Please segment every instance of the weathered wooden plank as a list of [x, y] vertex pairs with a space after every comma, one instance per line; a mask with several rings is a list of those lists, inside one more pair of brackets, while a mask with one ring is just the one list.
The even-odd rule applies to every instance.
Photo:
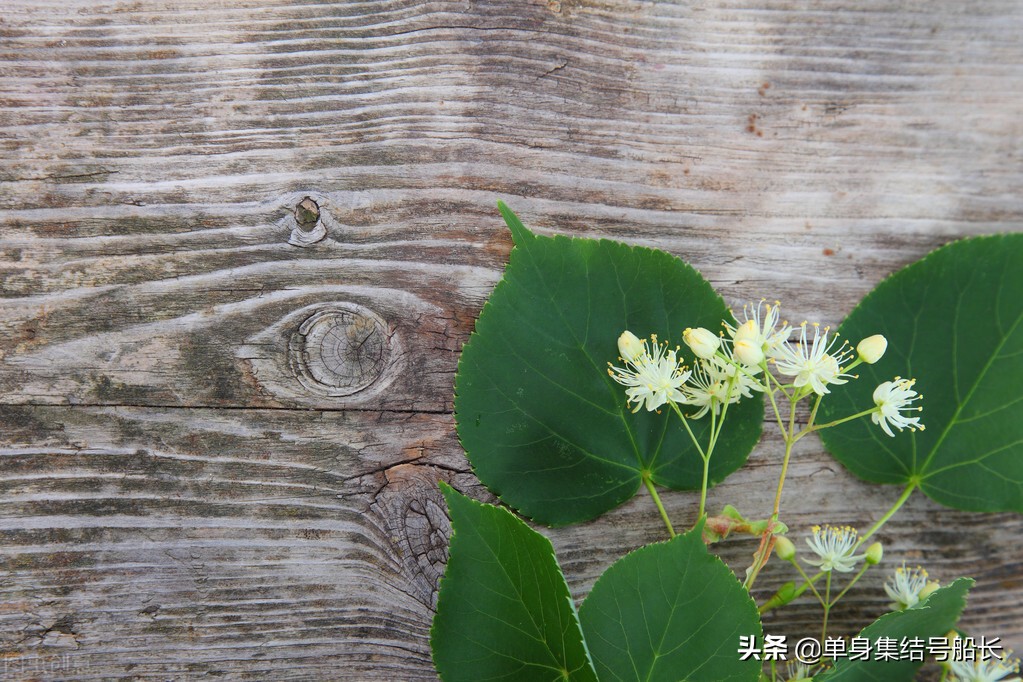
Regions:
[[[0, 425], [1, 653], [17, 679], [32, 654], [76, 677], [433, 679], [426, 638], [447, 532], [434, 482], [441, 477], [483, 497], [451, 431], [451, 384], [458, 352], [512, 245], [492, 206], [502, 197], [540, 231], [615, 238], [665, 249], [691, 261], [734, 303], [762, 296], [782, 299], [791, 318], [835, 323], [882, 277], [950, 239], [1023, 226], [1023, 6], [1004, 0], [964, 8], [955, 2], [763, 3], [664, 3], [587, 0], [287, 3], [274, 1], [97, 3], [8, 1], [0, 19]], [[942, 580], [969, 573], [980, 580], [965, 621], [973, 630], [1023, 648], [1020, 517], [950, 513], [920, 498], [884, 530], [889, 557], [923, 561]], [[808, 438], [792, 470], [785, 520], [796, 529], [827, 519], [865, 525], [895, 496], [852, 480]], [[611, 561], [662, 532], [643, 496], [595, 523], [550, 532], [578, 599]], [[769, 436], [743, 471], [711, 494], [712, 507], [740, 497], [752, 512], [767, 508], [781, 449]], [[852, 595], [835, 628], [849, 632], [885, 604], [875, 576]], [[324, 239], [297, 247], [307, 233], [289, 216], [306, 195], [319, 202]], [[809, 604], [767, 621], [772, 633], [806, 635], [817, 614]], [[734, 540], [721, 550], [740, 571], [753, 547]], [[683, 521], [696, 511], [692, 495], [677, 493], [667, 501]], [[327, 337], [342, 350], [310, 368]], [[788, 577], [773, 566], [759, 584], [766, 590]]]
[[[290, 669], [293, 676], [430, 677], [428, 626], [446, 551], [448, 526], [435, 482], [440, 478], [484, 497], [455, 444], [450, 416], [336, 411], [41, 407], [2, 407], [7, 431], [1, 444], [0, 511], [4, 549], [0, 645], [9, 657], [39, 656], [68, 661], [74, 673], [149, 675], [228, 673], [243, 677]], [[1016, 598], [1023, 549], [1002, 540], [1023, 533], [1023, 521], [1016, 515], [981, 516], [948, 511], [919, 498], [882, 533], [889, 555], [926, 562], [934, 576], [945, 581], [966, 571], [979, 579], [965, 623], [989, 634], [1018, 638], [1023, 606]], [[853, 482], [814, 445], [796, 452], [785, 518], [799, 534], [825, 516], [865, 526], [893, 501], [896, 492]], [[594, 523], [546, 532], [553, 538], [574, 594], [581, 599], [608, 564], [636, 546], [662, 538], [653, 507], [645, 495]], [[782, 444], [769, 435], [748, 468], [711, 493], [711, 507], [741, 498], [743, 510], [769, 509]], [[834, 632], [852, 632], [885, 605], [880, 576], [871, 574], [835, 615]], [[766, 622], [773, 633], [804, 636], [819, 623], [818, 609], [808, 602]], [[666, 501], [678, 521], [690, 522], [697, 508], [693, 493], [668, 493]], [[750, 540], [731, 540], [719, 546], [725, 558], [740, 571], [754, 548]], [[774, 564], [759, 583], [767, 593], [792, 576]], [[804, 484], [815, 493], [794, 494]]]
[[473, 486], [465, 460], [457, 455], [449, 416], [354, 412], [177, 410], [5, 407], [0, 483], [4, 547], [0, 646], [8, 656], [74, 654], [73, 665], [97, 673], [166, 674], [226, 671], [255, 674], [290, 668], [295, 679], [312, 674], [309, 668], [356, 663], [380, 675], [430, 672], [427, 636], [436, 585], [445, 555], [443, 510], [436, 503], [436, 478]]

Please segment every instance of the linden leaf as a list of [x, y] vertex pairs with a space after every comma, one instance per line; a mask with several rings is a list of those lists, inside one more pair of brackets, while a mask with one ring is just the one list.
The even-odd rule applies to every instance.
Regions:
[[[909, 654], [903, 655], [899, 648], [901, 642], [915, 640], [921, 643], [919, 648], [922, 652], [931, 638], [943, 637], [955, 626], [966, 603], [966, 594], [975, 581], [968, 578], [960, 578], [948, 586], [936, 590], [922, 603], [906, 611], [887, 613], [861, 631], [858, 636], [870, 640], [871, 653], [866, 660], [839, 659], [834, 667], [815, 676], [813, 682], [911, 682], [924, 659], [914, 661]], [[882, 637], [895, 642], [897, 659], [890, 659], [878, 654], [878, 642]]]
[[875, 288], [842, 323], [840, 332], [853, 343], [875, 333], [885, 334], [889, 343], [887, 352], [875, 365], [862, 365], [853, 371], [861, 377], [838, 389], [821, 405], [818, 423], [828, 422], [873, 406], [872, 392], [877, 385], [896, 376], [918, 379], [914, 389], [922, 393], [924, 431], [896, 433], [891, 439], [866, 417], [820, 432], [825, 446], [846, 468], [865, 480], [881, 483], [917, 483], [925, 494], [941, 504], [969, 511], [1023, 511], [1023, 274], [1023, 233], [961, 240], [944, 247], [889, 277]]
[[436, 670], [446, 682], [502, 679], [593, 682], [597, 679], [587, 652], [573, 602], [549, 540], [503, 509], [471, 500], [441, 482], [451, 517], [453, 530], [448, 564], [440, 588], [437, 610], [431, 631], [431, 644]]
[[646, 546], [631, 553], [613, 564], [598, 580], [580, 608], [580, 619], [600, 680], [656, 682], [673, 682], [681, 680], [725, 682], [757, 682], [762, 664], [752, 657], [743, 662], [737, 652], [741, 636], [762, 637], [761, 623], [756, 605], [728, 567], [717, 557], [708, 552], [702, 538], [702, 521], [692, 530], [669, 541]]
[[[505, 273], [481, 313], [474, 333], [464, 348], [457, 368], [455, 405], [457, 432], [478, 478], [506, 503], [535, 520], [556, 526], [591, 519], [623, 503], [636, 493], [645, 471], [656, 484], [675, 489], [700, 489], [703, 463], [678, 418], [669, 411], [630, 413], [623, 388], [607, 375], [607, 362], [617, 360], [617, 338], [626, 328], [641, 337], [653, 334], [675, 346], [687, 326], [719, 330], [722, 320], [734, 321], [721, 299], [695, 269], [664, 252], [608, 241], [534, 235], [502, 203], [500, 207], [515, 241]], [[763, 401], [756, 397], [733, 405], [710, 465], [710, 483], [715, 484], [742, 465], [759, 437], [763, 416]], [[710, 421], [706, 418], [690, 422], [700, 442], [707, 443]]]

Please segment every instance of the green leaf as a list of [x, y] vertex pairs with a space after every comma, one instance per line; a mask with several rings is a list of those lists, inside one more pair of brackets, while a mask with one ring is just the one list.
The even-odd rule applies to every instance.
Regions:
[[442, 582], [430, 638], [434, 662], [440, 676], [447, 682], [495, 680], [547, 680], [588, 682], [597, 680], [584, 643], [575, 608], [549, 540], [502, 508], [475, 502], [441, 483], [451, 516], [453, 532], [448, 563]]
[[761, 665], [757, 660], [739, 661], [738, 649], [740, 635], [761, 637], [762, 630], [756, 605], [728, 567], [717, 557], [708, 552], [701, 538], [701, 523], [694, 529], [667, 542], [650, 545], [634, 551], [614, 564], [601, 576], [580, 608], [580, 618], [600, 680], [666, 682], [679, 680], [725, 682], [758, 681]]
[[[506, 503], [539, 522], [555, 525], [590, 520], [634, 496], [646, 471], [656, 484], [675, 489], [699, 489], [703, 464], [678, 418], [666, 407], [663, 414], [628, 411], [624, 390], [607, 375], [607, 363], [618, 359], [617, 338], [626, 328], [641, 337], [652, 334], [677, 345], [686, 326], [719, 329], [723, 319], [733, 320], [722, 300], [694, 269], [668, 253], [602, 240], [536, 236], [501, 204], [515, 244], [506, 270], [477, 321], [475, 331], [462, 351], [456, 378], [455, 410], [458, 434], [479, 479]], [[759, 437], [764, 405], [759, 397], [733, 405], [711, 462], [710, 479], [714, 484], [742, 465]], [[704, 445], [709, 436], [709, 418], [690, 422]]]
[[918, 483], [924, 493], [939, 503], [961, 509], [979, 511], [1023, 511], [1023, 257], [1023, 233], [963, 240], [941, 248], [883, 281], [844, 321], [839, 332], [852, 343], [875, 333], [884, 334], [890, 343], [886, 355], [874, 365], [862, 365], [855, 370], [861, 377], [836, 390], [821, 405], [818, 423], [824, 423], [874, 406], [872, 392], [877, 385], [898, 376], [916, 378], [924, 409], [920, 416], [926, 431], [898, 433], [891, 439], [867, 418], [822, 431], [823, 443], [841, 463], [860, 478], [879, 483]]
[[966, 603], [966, 594], [975, 581], [968, 578], [960, 578], [948, 586], [938, 589], [921, 604], [906, 611], [887, 613], [860, 632], [859, 636], [870, 640], [871, 651], [870, 660], [851, 660], [847, 658], [840, 659], [833, 668], [814, 677], [814, 682], [911, 682], [923, 662], [901, 660], [878, 660], [873, 652], [878, 638], [887, 637], [899, 642], [916, 638], [922, 639], [921, 649], [926, 650], [929, 637], [943, 637], [954, 627]]

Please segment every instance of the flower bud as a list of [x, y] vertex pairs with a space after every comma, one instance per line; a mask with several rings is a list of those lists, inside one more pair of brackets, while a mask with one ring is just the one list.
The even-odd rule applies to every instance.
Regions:
[[708, 359], [714, 356], [720, 345], [720, 339], [710, 331], [704, 328], [687, 328], [683, 333], [683, 340], [692, 350], [696, 356], [704, 359]]
[[738, 327], [733, 337], [734, 342], [738, 343], [743, 341], [748, 342], [753, 345], [760, 345], [760, 329], [755, 320], [748, 320]]
[[879, 542], [875, 542], [868, 547], [865, 554], [865, 560], [868, 565], [876, 565], [881, 562], [883, 555], [883, 545]]
[[644, 343], [629, 331], [624, 331], [618, 339], [618, 344], [619, 352], [623, 360], [630, 363], [645, 352]]
[[775, 551], [778, 557], [785, 561], [792, 561], [794, 558], [796, 553], [796, 549], [793, 543], [787, 538], [783, 536], [776, 536], [775, 541]]
[[747, 340], [736, 340], [733, 346], [733, 353], [736, 359], [748, 366], [755, 367], [759, 367], [765, 358], [762, 349]]
[[925, 600], [935, 591], [940, 588], [940, 584], [936, 581], [928, 581], [924, 588], [920, 591], [919, 598], [921, 602]]
[[887, 348], [887, 339], [882, 335], [878, 334], [866, 338], [860, 341], [856, 349], [859, 357], [864, 363], [873, 364], [882, 358]]

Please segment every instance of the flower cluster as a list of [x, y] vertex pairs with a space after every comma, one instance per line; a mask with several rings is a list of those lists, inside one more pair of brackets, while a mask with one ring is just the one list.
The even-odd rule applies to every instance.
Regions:
[[719, 339], [706, 330], [687, 329], [683, 336], [690, 348], [699, 349], [693, 369], [687, 368], [676, 354], [680, 347], [669, 349], [666, 342], [658, 342], [657, 335], [652, 335], [649, 341], [640, 339], [627, 330], [618, 339], [620, 358], [625, 367], [609, 364], [608, 373], [616, 382], [626, 386], [627, 399], [634, 413], [642, 408], [653, 411], [668, 403], [679, 405], [690, 405], [700, 408], [690, 418], [698, 419], [712, 409], [716, 415], [724, 405], [735, 403], [743, 397], [750, 398], [753, 391], [762, 390], [761, 385], [753, 376], [762, 370], [735, 362]]
[[[625, 386], [628, 401], [634, 412], [642, 408], [653, 411], [666, 404], [689, 405], [697, 408], [689, 417], [697, 420], [709, 412], [717, 416], [724, 406], [752, 396], [754, 392], [781, 391], [793, 403], [813, 394], [819, 399], [831, 392], [830, 386], [840, 385], [855, 377], [848, 371], [861, 363], [874, 364], [882, 358], [889, 344], [883, 335], [866, 337], [854, 349], [826, 326], [804, 322], [798, 326], [798, 335], [792, 343], [789, 339], [795, 329], [780, 317], [780, 303], [769, 304], [762, 300], [757, 304], [747, 304], [743, 309], [743, 322], [734, 327], [729, 321], [722, 322], [725, 332], [718, 335], [705, 328], [686, 328], [682, 339], [695, 358], [692, 368], [686, 367], [679, 355], [681, 345], [672, 349], [652, 335], [649, 341], [640, 339], [628, 330], [620, 335], [618, 345], [622, 366], [609, 365], [608, 373], [617, 382]], [[891, 428], [921, 430], [920, 417], [907, 415], [923, 409], [914, 403], [922, 397], [912, 389], [914, 381], [896, 377], [879, 385], [873, 393], [874, 406], [869, 412], [874, 423], [890, 436], [895, 436]], [[783, 383], [769, 374], [768, 364], [791, 383]]]

